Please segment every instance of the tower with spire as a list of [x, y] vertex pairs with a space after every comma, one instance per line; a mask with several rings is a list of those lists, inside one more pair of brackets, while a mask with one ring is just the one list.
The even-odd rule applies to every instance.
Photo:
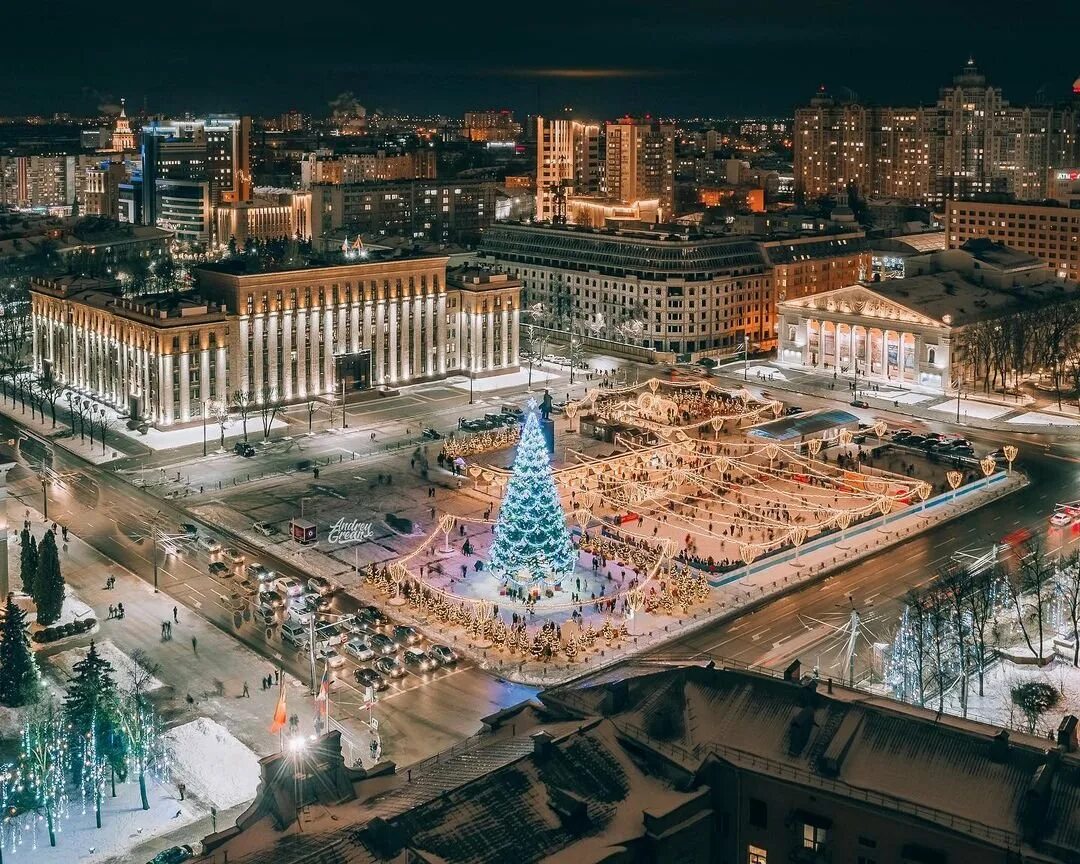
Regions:
[[112, 135], [111, 142], [111, 150], [118, 152], [122, 152], [131, 151], [135, 149], [134, 135], [131, 128], [129, 120], [126, 114], [125, 100], [121, 98], [121, 110], [116, 122]]

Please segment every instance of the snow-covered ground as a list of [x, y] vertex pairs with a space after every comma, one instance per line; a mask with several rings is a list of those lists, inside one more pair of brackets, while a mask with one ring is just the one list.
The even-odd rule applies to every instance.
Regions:
[[783, 372], [776, 368], [772, 367], [757, 365], [750, 365], [747, 370], [748, 377], [752, 377], [760, 380], [759, 376], [765, 380], [787, 381], [787, 378]]
[[193, 721], [168, 730], [166, 736], [172, 756], [173, 782], [184, 781], [188, 794], [221, 811], [254, 799], [260, 777], [258, 758], [250, 749], [215, 721], [205, 717], [200, 717]]
[[[1033, 665], [1019, 665], [1007, 660], [999, 660], [986, 674], [984, 684], [984, 696], [979, 697], [977, 676], [972, 676], [968, 701], [968, 715], [974, 719], [998, 725], [1016, 728], [1026, 727], [1024, 714], [1011, 703], [1010, 689], [1017, 684], [1029, 681], [1040, 681], [1051, 685], [1061, 693], [1059, 704], [1040, 719], [1036, 732], [1043, 735], [1049, 729], [1056, 729], [1062, 717], [1069, 714], [1080, 715], [1080, 670], [1059, 656], [1050, 665], [1040, 668]], [[957, 687], [946, 699], [946, 712], [960, 715], [959, 691]]]
[[1073, 426], [1080, 425], [1080, 420], [1059, 415], [1041, 412], [1027, 412], [1025, 413], [1008, 419], [1006, 422], [1013, 424], [1023, 424], [1057, 426]]
[[894, 393], [877, 392], [872, 395], [882, 398], [891, 399], [902, 404], [918, 404], [929, 401], [935, 397], [928, 394], [906, 391], [898, 391]]
[[[52, 626], [60, 626], [81, 619], [95, 616], [92, 608], [80, 600], [70, 588], [66, 588], [60, 618]], [[31, 635], [44, 627], [36, 623], [36, 609], [31, 598], [27, 595], [21, 593], [16, 595], [16, 603], [26, 613], [30, 626]], [[37, 651], [47, 647], [58, 645], [65, 640], [56, 640], [51, 643], [40, 643], [31, 641], [31, 648]], [[96, 633], [100, 626], [96, 624], [92, 629], [68, 638], [82, 638], [89, 634]]]
[[[478, 377], [473, 380], [472, 389], [476, 392], [484, 392], [528, 385], [530, 378], [528, 364], [524, 363], [522, 368], [515, 372], [484, 377]], [[535, 364], [531, 376], [533, 388], [543, 387], [547, 381], [559, 377], [554, 374], [544, 371]], [[465, 376], [455, 376], [443, 382], [455, 388], [466, 392], [470, 390], [469, 378]]]
[[[145, 435], [126, 428], [126, 421], [118, 420], [113, 430], [154, 450], [167, 450], [197, 443], [202, 443], [204, 433], [202, 424], [180, 428], [165, 430], [150, 428]], [[220, 426], [216, 420], [208, 420], [205, 435], [211, 449], [216, 450], [219, 445], [221, 437]], [[243, 436], [243, 425], [240, 420], [233, 418], [225, 428], [226, 448], [230, 446], [230, 440]], [[262, 418], [256, 409], [248, 420], [248, 437], [253, 438], [262, 435]], [[271, 428], [275, 430], [287, 428], [289, 424], [280, 418], [275, 418]]]
[[[113, 678], [119, 689], [123, 689], [129, 685], [134, 667], [134, 662], [129, 656], [115, 646], [109, 638], [95, 643], [96, 652], [113, 666]], [[65, 677], [71, 678], [74, 665], [86, 657], [89, 649], [87, 646], [70, 649], [49, 657], [49, 661], [55, 665]], [[151, 675], [145, 686], [146, 691], [153, 691], [163, 686], [161, 681]]]
[[[980, 419], [993, 419], [1008, 413], [1013, 410], [1012, 406], [990, 403], [969, 399], [960, 399], [960, 414], [961, 420], [968, 417]], [[950, 413], [955, 417], [957, 409], [956, 399], [951, 399], [928, 408], [932, 411], [946, 413]]]

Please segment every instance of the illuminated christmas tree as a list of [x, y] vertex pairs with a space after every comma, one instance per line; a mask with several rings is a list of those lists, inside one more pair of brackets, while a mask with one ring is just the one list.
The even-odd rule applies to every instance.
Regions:
[[528, 414], [520, 439], [512, 471], [496, 524], [490, 565], [497, 575], [524, 586], [543, 582], [554, 583], [571, 574], [576, 564], [576, 552], [572, 544], [553, 479], [548, 452], [538, 421], [535, 402], [530, 401]]

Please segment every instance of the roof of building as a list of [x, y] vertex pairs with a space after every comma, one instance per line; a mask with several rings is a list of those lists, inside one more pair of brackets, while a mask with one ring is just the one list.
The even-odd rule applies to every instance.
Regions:
[[32, 279], [30, 287], [31, 292], [77, 303], [110, 312], [120, 317], [157, 327], [172, 327], [211, 323], [225, 320], [225, 309], [192, 292], [173, 292], [132, 296], [123, 296], [119, 282], [69, 275], [52, 279]]
[[595, 269], [607, 275], [626, 275], [646, 273], [692, 274], [699, 278], [743, 268], [754, 268], [759, 272], [768, 266], [758, 244], [745, 238], [688, 236], [673, 230], [668, 232], [627, 229], [591, 229], [575, 226], [524, 225], [499, 223], [486, 230], [481, 245], [480, 253], [497, 259], [551, 266], [568, 266], [574, 269]]
[[943, 250], [947, 248], [947, 236], [944, 230], [937, 231], [922, 231], [883, 238], [874, 241], [874, 247], [904, 253], [923, 253]]
[[774, 266], [793, 264], [808, 260], [834, 258], [847, 255], [854, 255], [866, 250], [868, 246], [864, 236], [847, 236], [833, 237], [826, 235], [819, 239], [795, 241], [787, 240], [770, 240], [762, 243], [768, 261]]
[[986, 237], [979, 237], [967, 241], [959, 247], [970, 254], [976, 260], [1003, 270], [1018, 270], [1045, 267], [1045, 263], [1037, 257]]
[[747, 435], [778, 441], [788, 441], [819, 433], [840, 427], [846, 427], [858, 423], [858, 417], [843, 409], [819, 409], [799, 414], [780, 418], [755, 425], [747, 431]]

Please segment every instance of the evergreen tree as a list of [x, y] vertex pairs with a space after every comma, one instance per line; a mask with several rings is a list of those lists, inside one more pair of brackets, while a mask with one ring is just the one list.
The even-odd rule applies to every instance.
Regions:
[[500, 510], [495, 530], [491, 558], [491, 567], [496, 574], [522, 585], [531, 585], [541, 581], [556, 582], [573, 572], [577, 556], [565, 523], [565, 518], [552, 476], [548, 451], [538, 421], [535, 401], [530, 401], [528, 414], [518, 446], [512, 472]]
[[26, 633], [25, 613], [14, 603], [14, 594], [8, 594], [4, 620], [0, 628], [0, 704], [10, 707], [22, 706], [32, 701], [36, 695], [39, 681], [38, 673]]
[[39, 557], [37, 574], [34, 587], [35, 591], [34, 598], [37, 609], [37, 623], [48, 626], [59, 619], [64, 601], [65, 583], [61, 573], [58, 553], [54, 533], [50, 530], [45, 533], [38, 549]]
[[101, 828], [101, 806], [104, 783], [108, 774], [125, 776], [125, 739], [119, 724], [119, 707], [112, 665], [101, 657], [92, 640], [87, 656], [73, 666], [74, 675], [68, 689], [64, 709], [67, 726], [68, 745], [71, 755], [72, 781], [77, 786], [81, 786], [86, 800], [93, 799], [97, 818], [97, 827]]
[[36, 539], [28, 529], [24, 528], [21, 534], [20, 563], [20, 574], [24, 593], [33, 598], [39, 557]]

